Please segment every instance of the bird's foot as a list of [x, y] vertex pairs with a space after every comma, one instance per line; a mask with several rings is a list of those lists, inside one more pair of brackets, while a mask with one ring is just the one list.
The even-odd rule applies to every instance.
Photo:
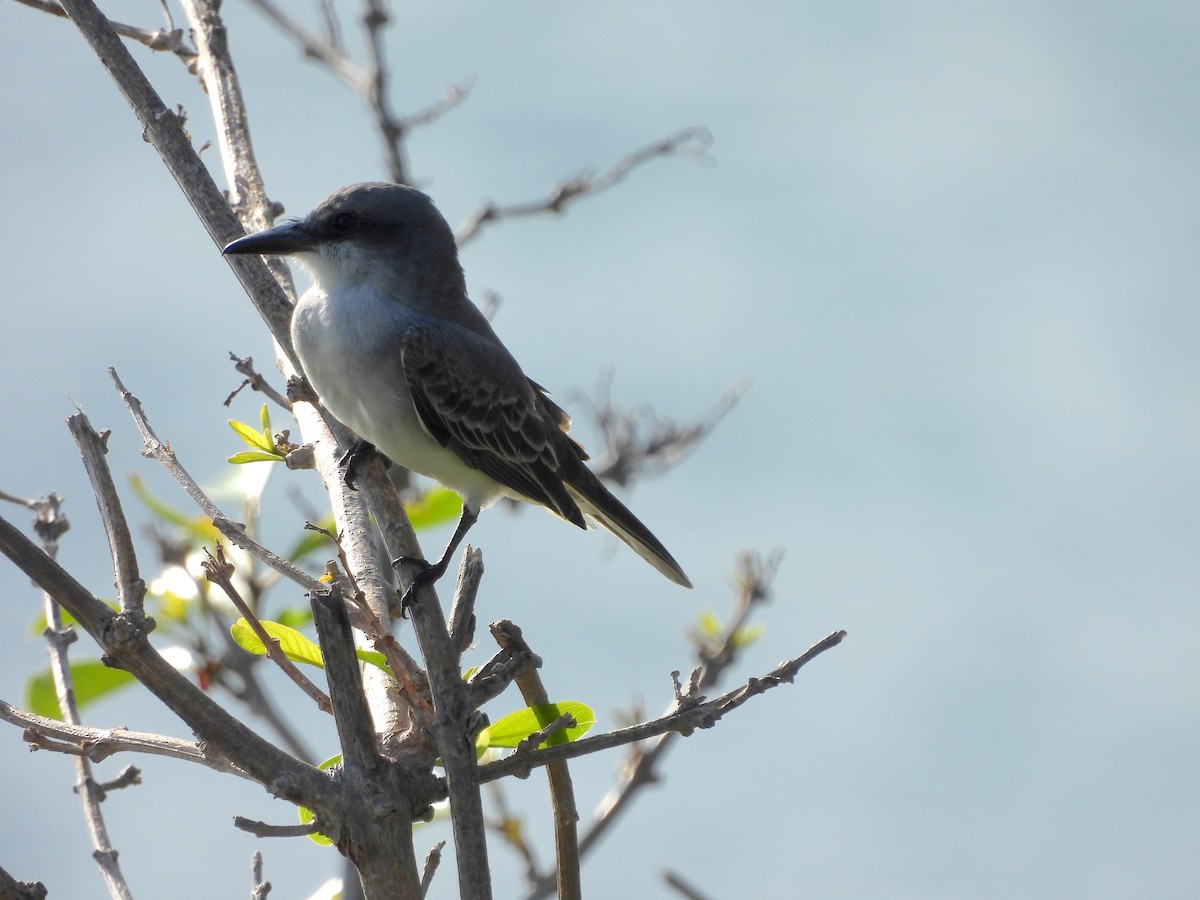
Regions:
[[376, 456], [387, 459], [381, 455], [374, 445], [364, 440], [360, 439], [354, 442], [339, 460], [339, 466], [343, 468], [343, 479], [348, 487], [352, 490], [357, 490], [355, 483], [360, 467], [367, 464]]
[[410, 583], [401, 596], [401, 618], [407, 618], [407, 612], [415, 598], [416, 592], [426, 586], [434, 583], [443, 576], [448, 566], [448, 558], [444, 558], [436, 563], [431, 563], [420, 557], [401, 556], [391, 562], [394, 568], [403, 565], [411, 566], [417, 569]]

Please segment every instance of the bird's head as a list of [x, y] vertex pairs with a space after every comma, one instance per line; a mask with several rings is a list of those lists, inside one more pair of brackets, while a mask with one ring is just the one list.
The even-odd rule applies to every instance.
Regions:
[[372, 286], [417, 305], [439, 305], [446, 296], [465, 297], [465, 287], [452, 229], [427, 195], [408, 186], [391, 183], [362, 183], [339, 189], [322, 201], [309, 215], [233, 241], [222, 250], [224, 254], [258, 254], [295, 256], [311, 273], [317, 285], [329, 294], [346, 287]]

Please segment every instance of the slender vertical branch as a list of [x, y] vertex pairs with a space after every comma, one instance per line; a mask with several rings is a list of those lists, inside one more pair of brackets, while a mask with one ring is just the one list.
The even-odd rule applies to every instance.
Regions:
[[[577, 832], [578, 813], [572, 781], [566, 761], [555, 761], [546, 766], [550, 789], [553, 814], [556, 851], [556, 884], [558, 900], [580, 900], [582, 895], [580, 875], [580, 851]], [[525, 702], [528, 706], [544, 706], [551, 702], [534, 664], [528, 664], [516, 671], [515, 680]], [[521, 629], [506, 619], [491, 626], [493, 636], [502, 648], [519, 653], [531, 660], [536, 658], [524, 640]]]
[[113, 563], [120, 607], [123, 613], [130, 616], [140, 617], [144, 614], [143, 605], [146, 587], [138, 572], [138, 565], [129, 528], [109, 469], [105, 461], [108, 432], [97, 433], [82, 412], [78, 412], [66, 420], [80, 452], [93, 489], [108, 540]]
[[[133, 897], [118, 862], [118, 855], [112, 844], [101, 807], [104, 793], [93, 777], [91, 761], [83, 756], [75, 756], [74, 761], [76, 776], [76, 792], [79, 796], [85, 821], [93, 846], [93, 853], [111, 897], [122, 900]], [[43, 590], [43, 600], [47, 626], [44, 633], [47, 641], [51, 672], [62, 720], [69, 725], [81, 725], [67, 649], [77, 639], [73, 629], [64, 627], [60, 607], [50, 592]], [[56, 556], [57, 540], [49, 541], [43, 539], [43, 548], [52, 559]]]

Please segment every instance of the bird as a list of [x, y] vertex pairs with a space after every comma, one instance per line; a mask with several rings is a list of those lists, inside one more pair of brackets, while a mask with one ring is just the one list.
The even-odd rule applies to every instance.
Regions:
[[540, 384], [528, 378], [469, 296], [452, 229], [426, 193], [399, 183], [367, 182], [337, 189], [307, 215], [231, 241], [222, 253], [278, 255], [295, 258], [312, 276], [312, 286], [300, 297], [292, 313], [290, 333], [304, 376], [325, 408], [363, 440], [342, 457], [350, 480], [357, 450], [373, 448], [397, 464], [438, 481], [462, 497], [462, 513], [451, 540], [437, 563], [401, 557], [419, 568], [413, 583], [429, 583], [440, 577], [482, 509], [504, 496], [543, 507], [560, 519], [586, 529], [590, 517], [674, 583], [690, 589], [691, 581], [662, 543], [587, 467], [588, 453], [568, 434], [571, 419]]

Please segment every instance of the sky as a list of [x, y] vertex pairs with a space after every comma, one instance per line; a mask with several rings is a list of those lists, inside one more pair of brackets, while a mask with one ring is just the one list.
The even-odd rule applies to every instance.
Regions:
[[[671, 868], [713, 898], [788, 896], [926, 898], [1195, 896], [1200, 799], [1197, 775], [1200, 478], [1198, 474], [1200, 123], [1195, 111], [1200, 9], [1184, 3], [686, 3], [397, 5], [387, 43], [397, 110], [420, 110], [468, 78], [471, 97], [407, 144], [417, 183], [457, 225], [484, 202], [526, 202], [582, 169], [598, 170], [683, 126], [711, 131], [709, 158], [657, 160], [565, 214], [491, 226], [462, 252], [471, 293], [502, 298], [493, 324], [528, 373], [572, 409], [583, 441], [596, 444], [578, 398], [611, 369], [614, 401], [684, 421], [703, 417], [734, 384], [748, 389], [714, 434], [666, 477], [640, 483], [627, 500], [686, 568], [696, 590], [680, 591], [603, 533], [580, 533], [535, 510], [487, 512], [470, 536], [487, 560], [480, 618], [517, 620], [541, 657], [551, 695], [590, 702], [608, 728], [635, 702], [654, 713], [671, 701], [670, 671], [693, 665], [686, 633], [703, 610], [727, 614], [734, 559], [746, 548], [785, 553], [760, 636], [730, 677], [760, 675], [837, 628], [849, 636], [796, 679], [674, 747], [663, 776], [583, 867], [588, 896], [674, 897], [659, 875]], [[255, 420], [259, 397], [220, 404], [239, 381], [226, 354], [250, 355], [272, 373], [267, 333], [96, 60], [70, 24], [9, 2], [0, 6], [0, 256], [6, 273], [0, 490], [27, 497], [57, 490], [73, 523], [59, 557], [98, 596], [112, 594], [112, 574], [89, 488], [64, 422], [76, 403], [110, 435], [109, 451], [149, 568], [148, 517], [125, 485], [133, 473], [181, 509], [188, 501], [148, 459], [105, 371], [113, 365], [191, 472], [208, 485], [229, 478], [225, 457], [239, 449], [225, 419]], [[290, 823], [292, 812], [252, 785], [150, 757], [108, 762], [102, 777], [133, 761], [146, 783], [112, 797], [105, 810], [135, 895], [202, 898], [245, 890], [256, 849], [280, 897], [306, 897], [339, 869], [334, 852], [299, 841], [259, 842], [230, 827], [233, 814]], [[226, 1], [224, 11], [269, 194], [300, 215], [337, 186], [386, 174], [365, 107], [243, 4]], [[0, 728], [0, 800], [25, 818], [5, 833], [2, 867], [61, 896], [101, 896], [65, 758], [26, 751], [17, 728]], [[41, 602], [22, 574], [2, 566], [0, 585], [11, 620], [0, 657], [0, 698], [18, 702], [45, 649], [29, 628]], [[133, 49], [166, 102], [183, 104], [197, 146], [214, 137], [204, 96], [174, 58]], [[320, 502], [312, 473], [275, 473], [265, 499], [266, 533], [286, 545], [301, 521], [293, 493]], [[87, 709], [86, 722], [189, 736], [168, 714], [130, 692]], [[504, 787], [544, 865], [553, 857], [544, 789], [538, 777]], [[613, 782], [620, 754], [572, 766], [585, 819]], [[276, 680], [269, 686], [320, 750], [333, 749], [332, 730]], [[521, 896], [520, 862], [493, 842], [497, 896]], [[107, 3], [112, 18], [157, 27], [157, 3]], [[417, 835], [419, 853], [445, 833], [436, 823]], [[430, 896], [455, 895], [449, 864]], [[356, 52], [354, 8], [342, 25]]]

